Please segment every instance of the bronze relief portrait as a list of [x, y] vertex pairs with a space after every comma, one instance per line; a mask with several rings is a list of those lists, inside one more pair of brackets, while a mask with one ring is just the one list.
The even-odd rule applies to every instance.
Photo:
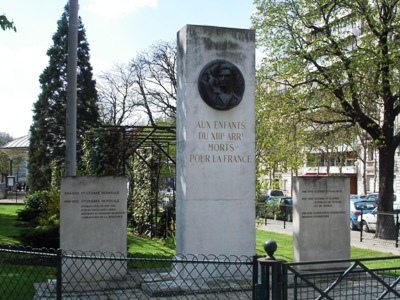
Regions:
[[228, 110], [238, 105], [242, 100], [245, 88], [245, 82], [242, 74], [238, 68], [233, 64], [224, 60], [216, 60], [206, 65], [201, 72], [198, 81], [198, 86], [199, 92], [203, 100], [211, 107], [218, 110]]

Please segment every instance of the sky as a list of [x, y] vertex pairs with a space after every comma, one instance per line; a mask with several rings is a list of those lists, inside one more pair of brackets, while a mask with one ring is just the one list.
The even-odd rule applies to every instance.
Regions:
[[[146, 50], [152, 45], [160, 41], [175, 41], [177, 32], [187, 24], [227, 27], [249, 29], [251, 25], [250, 16], [256, 10], [252, 0], [111, 0], [79, 0], [79, 14], [86, 30], [86, 34], [90, 47], [91, 64], [95, 78], [102, 72], [109, 71], [114, 64], [127, 63], [140, 52]], [[49, 58], [46, 54], [47, 49], [53, 45], [52, 36], [57, 30], [57, 22], [61, 17], [68, 0], [0, 0], [0, 15], [5, 15], [8, 19], [13, 21], [18, 31], [0, 31], [0, 132], [5, 132], [16, 138], [27, 135], [32, 121], [32, 108], [40, 93], [39, 76], [48, 64]]]

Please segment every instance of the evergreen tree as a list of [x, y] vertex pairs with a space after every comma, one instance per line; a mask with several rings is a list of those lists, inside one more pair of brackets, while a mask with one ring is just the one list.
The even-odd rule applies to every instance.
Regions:
[[[66, 5], [61, 18], [58, 22], [57, 32], [53, 36], [53, 45], [48, 49], [49, 63], [40, 76], [39, 80], [42, 90], [34, 107], [33, 122], [30, 129], [29, 168], [29, 185], [32, 190], [44, 190], [50, 187], [52, 176], [52, 170], [62, 170], [65, 156], [66, 122], [67, 86], [68, 31], [69, 11], [69, 5]], [[82, 22], [79, 17], [78, 31], [77, 94], [77, 165], [79, 169], [82, 155], [82, 141], [81, 136], [89, 129], [99, 124], [98, 97], [93, 78], [89, 52], [89, 45], [86, 39], [86, 33]]]

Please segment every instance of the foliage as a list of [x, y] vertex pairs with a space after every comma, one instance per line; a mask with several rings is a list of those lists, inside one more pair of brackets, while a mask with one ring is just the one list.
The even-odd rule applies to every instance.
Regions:
[[13, 21], [9, 21], [5, 15], [0, 15], [0, 27], [3, 31], [8, 30], [12, 30], [16, 32], [16, 28]]
[[135, 171], [133, 175], [133, 182], [132, 197], [129, 202], [129, 207], [128, 209], [133, 219], [133, 225], [138, 235], [152, 235], [151, 228], [152, 218], [155, 212], [154, 207], [154, 203], [152, 203], [151, 199], [155, 199], [152, 194], [152, 172], [149, 172], [146, 164], [151, 163], [154, 157], [150, 155], [144, 150], [138, 152], [141, 152], [141, 156], [134, 160], [134, 164], [133, 168]]
[[126, 161], [124, 155], [128, 147], [132, 147], [126, 139], [124, 141], [125, 134], [124, 128], [114, 127], [108, 127], [110, 128], [93, 129], [89, 130], [83, 138], [83, 148], [84, 152], [82, 162], [82, 171], [84, 174], [97, 176], [118, 175], [125, 175], [123, 171]]
[[[159, 214], [158, 226], [157, 237], [161, 237], [165, 239], [170, 245], [175, 245], [175, 203], [171, 196], [169, 202], [159, 206]], [[159, 202], [163, 202], [163, 199], [159, 199]]]
[[46, 248], [58, 249], [60, 247], [59, 226], [53, 225], [48, 226], [38, 226], [30, 230], [22, 232], [19, 237], [23, 245], [32, 247], [37, 248], [45, 247]]
[[[149, 228], [158, 222], [165, 223], [167, 212], [159, 210], [156, 204], [156, 197], [160, 186], [166, 187], [166, 178], [174, 178], [174, 172], [169, 159], [164, 156], [174, 157], [175, 151], [174, 147], [154, 143], [148, 147], [146, 154], [140, 150], [146, 148], [143, 144], [145, 140], [151, 141], [153, 137], [153, 130], [165, 126], [174, 126], [176, 110], [176, 44], [171, 42], [159, 42], [139, 54], [128, 63], [124, 64], [117, 64], [110, 70], [101, 74], [98, 79], [101, 118], [104, 125], [102, 129], [90, 131], [84, 138], [84, 149], [85, 153], [82, 168], [83, 173], [89, 175], [126, 175], [132, 184], [130, 203], [130, 216], [137, 231], [141, 234], [165, 234], [165, 227], [163, 233], [157, 233]], [[145, 122], [154, 128], [136, 126]], [[174, 231], [173, 224], [168, 219], [167, 223], [172, 226], [170, 232]], [[153, 146], [162, 147], [161, 151]], [[154, 158], [147, 161], [153, 154]], [[169, 219], [174, 214], [168, 214]]]
[[[0, 174], [1, 174], [5, 176], [9, 174], [10, 168], [10, 163], [9, 158], [6, 154], [1, 151], [0, 152]], [[0, 147], [5, 145], [13, 140], [12, 136], [10, 134], [0, 135]]]
[[[290, 97], [289, 93], [282, 95], [278, 92], [266, 93], [265, 86], [259, 78], [260, 83], [257, 87], [256, 99], [256, 150], [258, 179], [268, 177], [269, 185], [261, 187], [257, 189], [280, 188], [274, 185], [275, 172], [297, 172], [303, 162], [302, 153], [300, 150], [304, 148], [305, 142], [305, 138], [304, 125], [297, 114], [293, 107], [286, 104], [282, 99], [283, 96]], [[268, 97], [268, 101], [264, 100]]]
[[41, 203], [42, 201], [40, 197], [39, 193], [32, 193], [25, 198], [25, 207], [18, 212], [18, 219], [22, 221], [29, 222], [33, 224], [38, 224], [38, 219], [39, 215], [41, 212]]
[[8, 175], [10, 170], [10, 162], [9, 158], [5, 153], [1, 152], [0, 153], [0, 174], [2, 174], [4, 176]]
[[4, 146], [5, 145], [13, 140], [13, 138], [10, 134], [6, 133], [5, 135], [0, 135], [0, 146]]
[[276, 1], [272, 0], [254, 0], [258, 10], [253, 17], [253, 25], [256, 30], [258, 45], [264, 49], [266, 53], [259, 76], [267, 92], [263, 101], [274, 101], [275, 91], [281, 90], [290, 95], [277, 98], [285, 107], [289, 107], [299, 115], [299, 120], [312, 124], [326, 125], [326, 131], [346, 130], [356, 124], [366, 132], [379, 150], [379, 190], [382, 201], [378, 204], [381, 211], [392, 211], [392, 202], [394, 170], [394, 153], [400, 142], [400, 131], [396, 131], [396, 118], [400, 111], [400, 103], [397, 88], [399, 84], [398, 74], [400, 63], [397, 35], [400, 28], [398, 1], [376, 1], [371, 5], [369, 1], [359, 0], [345, 0], [340, 2], [328, 0], [317, 1], [297, 0]]
[[[49, 63], [40, 76], [41, 92], [34, 106], [33, 123], [30, 129], [29, 168], [29, 187], [34, 191], [49, 189], [52, 183], [52, 170], [56, 169], [61, 172], [64, 161], [65, 153], [66, 125], [67, 81], [68, 23], [69, 17], [67, 4], [59, 22], [57, 30], [53, 37], [53, 45], [48, 49]], [[82, 149], [82, 137], [87, 130], [98, 125], [99, 115], [97, 103], [98, 99], [95, 82], [92, 78], [92, 69], [89, 59], [89, 45], [86, 39], [86, 33], [82, 22], [79, 17], [77, 60], [78, 69], [77, 76], [77, 167], [81, 165]]]
[[46, 226], [51, 225], [59, 225], [60, 207], [59, 203], [60, 199], [60, 195], [59, 191], [55, 189], [50, 189], [52, 190], [39, 191], [31, 193], [25, 197], [25, 207], [17, 213], [20, 220], [32, 223], [34, 225]]
[[18, 219], [30, 223], [32, 226], [20, 234], [19, 238], [22, 244], [29, 246], [38, 247], [59, 248], [59, 231], [60, 207], [59, 203], [60, 195], [59, 191], [55, 189], [50, 190], [33, 192], [25, 198], [25, 207], [17, 213]]

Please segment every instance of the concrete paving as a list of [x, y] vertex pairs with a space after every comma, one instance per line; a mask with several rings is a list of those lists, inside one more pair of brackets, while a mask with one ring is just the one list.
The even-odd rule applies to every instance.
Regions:
[[26, 192], [20, 191], [16, 192], [9, 192], [6, 199], [4, 198], [0, 198], [0, 204], [23, 204], [26, 196]]
[[[395, 241], [387, 241], [375, 238], [373, 233], [367, 233], [363, 232], [363, 238], [361, 243], [360, 238], [360, 231], [350, 231], [351, 242], [351, 246], [354, 247], [371, 250], [382, 252], [388, 254], [388, 256], [396, 255], [400, 255], [400, 247], [396, 249]], [[291, 222], [286, 222], [279, 220], [267, 219], [266, 223], [263, 219], [256, 224], [257, 229], [267, 231], [290, 235], [294, 234], [292, 233], [293, 227]]]

